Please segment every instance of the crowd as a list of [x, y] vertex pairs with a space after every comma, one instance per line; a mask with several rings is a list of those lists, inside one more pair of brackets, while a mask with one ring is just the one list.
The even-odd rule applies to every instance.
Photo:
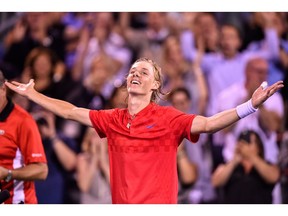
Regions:
[[[227, 128], [216, 133], [202, 135], [195, 145], [184, 139], [178, 149], [177, 160], [179, 192], [178, 203], [288, 203], [288, 164], [287, 160], [288, 138], [288, 82], [288, 13], [276, 12], [253, 12], [247, 13], [161, 12], [92, 12], [66, 13], [54, 12], [28, 12], [22, 13], [0, 42], [0, 68], [6, 79], [25, 83], [34, 78], [35, 90], [47, 96], [67, 101], [77, 106], [96, 110], [127, 107], [126, 79], [131, 63], [142, 56], [152, 58], [161, 66], [164, 76], [163, 97], [157, 102], [162, 106], [171, 105], [182, 112], [210, 116], [227, 109], [232, 108], [248, 100], [264, 80], [270, 85], [280, 80], [284, 80], [284, 87], [261, 106], [259, 110]], [[73, 121], [59, 118], [26, 98], [10, 92], [13, 101], [31, 114], [37, 122], [46, 156], [49, 170], [46, 180], [35, 181], [35, 189], [39, 203], [111, 203], [110, 179], [107, 140], [98, 136], [94, 130]]]

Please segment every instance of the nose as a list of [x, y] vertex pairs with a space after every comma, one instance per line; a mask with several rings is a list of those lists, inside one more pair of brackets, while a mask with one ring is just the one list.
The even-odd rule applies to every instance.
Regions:
[[133, 74], [133, 77], [139, 77], [140, 73], [137, 71], [136, 70]]

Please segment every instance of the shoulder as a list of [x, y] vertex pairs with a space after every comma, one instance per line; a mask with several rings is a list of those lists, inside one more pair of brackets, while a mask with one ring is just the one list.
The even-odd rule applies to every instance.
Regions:
[[13, 112], [14, 114], [14, 118], [17, 118], [20, 122], [28, 119], [31, 120], [33, 120], [34, 122], [34, 120], [31, 114], [27, 111], [21, 107], [19, 105], [15, 104]]
[[91, 118], [101, 116], [101, 117], [103, 116], [108, 117], [112, 117], [117, 116], [124, 115], [125, 112], [127, 112], [127, 109], [119, 108], [115, 108], [113, 109], [94, 110], [90, 110], [89, 112], [89, 115]]

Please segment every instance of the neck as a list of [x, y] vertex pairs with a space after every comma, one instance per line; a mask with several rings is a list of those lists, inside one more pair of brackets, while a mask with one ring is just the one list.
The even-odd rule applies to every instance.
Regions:
[[245, 173], [249, 173], [253, 166], [252, 163], [248, 160], [244, 160], [246, 159], [242, 160], [242, 164], [244, 168], [245, 172]]
[[147, 106], [149, 105], [150, 101], [150, 97], [148, 98], [144, 96], [138, 96], [140, 95], [134, 96], [130, 94], [128, 100], [128, 108], [129, 114], [134, 115], [141, 111], [143, 109]]

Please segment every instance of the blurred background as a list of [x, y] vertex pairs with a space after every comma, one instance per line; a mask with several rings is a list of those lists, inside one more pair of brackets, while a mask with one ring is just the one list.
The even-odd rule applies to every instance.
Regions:
[[[125, 80], [131, 64], [140, 57], [148, 57], [154, 60], [161, 66], [164, 77], [163, 92], [174, 92], [158, 101], [161, 106], [171, 105], [184, 112], [210, 116], [225, 109], [234, 107], [246, 101], [261, 83], [267, 79], [269, 85], [283, 79], [285, 87], [262, 106], [256, 114], [240, 122], [225, 130], [212, 135], [203, 135], [195, 146], [184, 140], [179, 149], [178, 171], [179, 177], [179, 203], [203, 204], [208, 203], [230, 203], [227, 194], [236, 186], [248, 190], [254, 184], [263, 182], [254, 176], [219, 185], [211, 181], [218, 167], [233, 160], [238, 138], [242, 132], [249, 129], [258, 132], [264, 147], [263, 161], [276, 166], [280, 172], [278, 180], [257, 189], [264, 192], [270, 203], [288, 203], [288, 134], [287, 107], [288, 35], [288, 13], [280, 12], [120, 12], [0, 12], [0, 69], [7, 79], [27, 82], [33, 77], [36, 90], [48, 96], [68, 101], [77, 106], [95, 109], [125, 108], [127, 93], [125, 89]], [[48, 161], [49, 175], [45, 182], [36, 182], [37, 195], [40, 203], [73, 203], [111, 203], [109, 183], [109, 163], [106, 140], [101, 138], [92, 130], [72, 121], [61, 119], [46, 111], [24, 98], [11, 92], [12, 100], [30, 112], [38, 123]], [[182, 160], [183, 151], [191, 169], [186, 171]], [[196, 172], [198, 173], [188, 181], [182, 174]], [[243, 199], [249, 203], [249, 193], [245, 192]], [[259, 191], [257, 202], [264, 202]], [[56, 133], [58, 139], [52, 139]]]

